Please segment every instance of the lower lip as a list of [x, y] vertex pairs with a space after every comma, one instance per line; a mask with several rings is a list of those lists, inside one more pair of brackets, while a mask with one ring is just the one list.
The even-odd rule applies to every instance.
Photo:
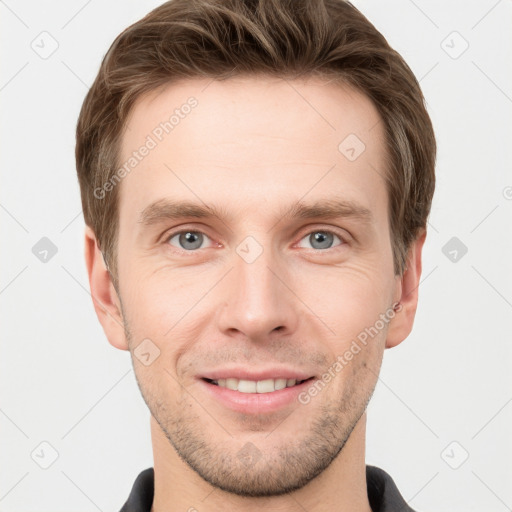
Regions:
[[297, 385], [272, 392], [266, 393], [245, 393], [218, 386], [202, 379], [198, 379], [204, 390], [226, 407], [236, 412], [240, 412], [246, 414], [262, 414], [274, 412], [284, 408], [294, 402], [298, 402], [298, 395], [309, 386], [314, 379], [307, 380]]

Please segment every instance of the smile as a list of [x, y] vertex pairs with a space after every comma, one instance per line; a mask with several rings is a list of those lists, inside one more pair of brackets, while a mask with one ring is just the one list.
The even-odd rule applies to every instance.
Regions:
[[302, 380], [281, 378], [258, 380], [259, 381], [233, 378], [227, 378], [218, 380], [208, 379], [204, 379], [207, 381], [222, 388], [226, 388], [234, 391], [238, 391], [242, 393], [269, 393], [298, 385], [310, 379], [306, 379]]
[[282, 377], [272, 378], [247, 379], [226, 377], [225, 374], [216, 378], [204, 377], [198, 379], [201, 389], [220, 406], [245, 415], [269, 414], [295, 406], [301, 406], [297, 396], [309, 386], [316, 377], [302, 378], [286, 378]]

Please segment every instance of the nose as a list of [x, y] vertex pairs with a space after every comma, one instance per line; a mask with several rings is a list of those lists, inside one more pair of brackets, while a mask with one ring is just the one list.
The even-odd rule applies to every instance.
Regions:
[[220, 331], [231, 336], [241, 335], [250, 341], [259, 342], [267, 341], [279, 332], [280, 336], [292, 333], [296, 330], [299, 316], [296, 301], [290, 287], [290, 277], [277, 257], [273, 257], [270, 249], [266, 249], [253, 261], [248, 261], [238, 254], [233, 254], [233, 263], [234, 267], [226, 280], [221, 293], [225, 294], [221, 301], [222, 307], [218, 317]]

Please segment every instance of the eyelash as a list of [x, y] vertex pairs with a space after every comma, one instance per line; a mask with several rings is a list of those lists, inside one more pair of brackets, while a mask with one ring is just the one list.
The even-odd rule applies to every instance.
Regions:
[[[306, 237], [319, 232], [333, 235], [339, 239], [341, 243], [332, 247], [324, 249], [304, 248], [305, 249], [317, 252], [325, 252], [339, 248], [348, 244], [347, 237], [331, 229], [316, 228], [309, 231], [304, 234], [295, 245], [301, 242]], [[207, 234], [202, 231], [195, 229], [183, 229], [166, 234], [164, 237], [163, 243], [168, 245], [174, 251], [191, 255], [198, 252], [201, 249], [189, 250], [174, 246], [169, 243], [171, 239], [178, 235], [189, 232], [198, 233], [210, 238]]]

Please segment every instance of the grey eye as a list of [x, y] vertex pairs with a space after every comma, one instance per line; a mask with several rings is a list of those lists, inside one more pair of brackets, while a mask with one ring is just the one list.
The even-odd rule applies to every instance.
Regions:
[[[299, 246], [308, 248], [319, 249], [328, 249], [332, 247], [335, 241], [339, 242], [337, 245], [342, 242], [340, 238], [335, 234], [331, 232], [327, 231], [323, 231], [319, 230], [311, 233], [302, 239]], [[306, 242], [306, 245], [303, 244]]]
[[[202, 233], [193, 231], [187, 231], [185, 232], [178, 233], [170, 238], [169, 241], [170, 244], [185, 250], [193, 250], [197, 249], [201, 247], [204, 241], [204, 236]], [[177, 239], [177, 245], [172, 241]]]
[[329, 233], [321, 232], [316, 232], [309, 235], [309, 241], [312, 247], [316, 249], [322, 249], [329, 248], [332, 244], [333, 239], [333, 235]]

